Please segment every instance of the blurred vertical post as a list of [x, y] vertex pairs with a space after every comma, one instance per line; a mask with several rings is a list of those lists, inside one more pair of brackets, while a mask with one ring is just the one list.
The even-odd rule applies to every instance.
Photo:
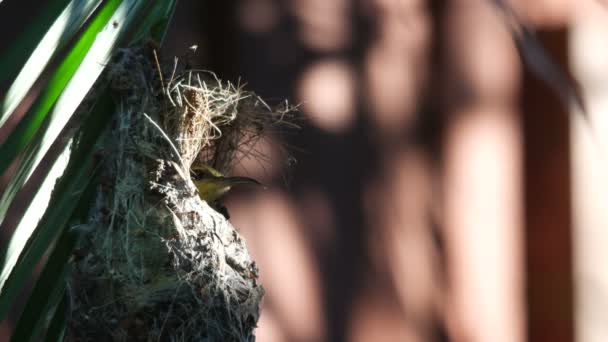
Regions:
[[522, 247], [521, 136], [517, 104], [519, 81], [519, 66], [518, 57], [509, 34], [489, 1], [477, 0], [451, 0], [446, 7], [443, 34], [443, 53], [445, 57], [445, 101], [446, 128], [444, 142], [445, 229], [449, 290], [447, 313], [448, 328], [454, 341], [493, 342], [516, 342], [524, 340], [523, 278]]
[[[572, 289], [572, 230], [570, 177], [569, 126], [568, 114], [563, 102], [545, 82], [537, 79], [534, 73], [527, 70], [524, 74], [524, 84], [522, 97], [524, 132], [526, 138], [525, 153], [526, 242], [528, 337], [530, 341], [573, 341]], [[567, 64], [567, 39], [566, 30], [562, 26], [537, 30], [537, 36], [547, 51], [563, 70]]]
[[[567, 83], [547, 66], [548, 62], [535, 54], [528, 41], [522, 45], [528, 62], [523, 77], [522, 100], [522, 113], [525, 141], [525, 191], [526, 212], [525, 216], [526, 232], [526, 275], [528, 324], [527, 335], [529, 341], [540, 341], [565, 342], [574, 340], [573, 323], [572, 223], [572, 195], [570, 179], [571, 156], [570, 149], [570, 121], [563, 94], [557, 94], [555, 89], [568, 87]], [[567, 24], [569, 20], [571, 6], [577, 7], [574, 2], [563, 0], [542, 0], [544, 1], [522, 3], [520, 13], [534, 28], [536, 38], [546, 53], [563, 73], [568, 73], [568, 45]], [[544, 79], [539, 79], [539, 75], [545, 73]]]
[[608, 74], [608, 46], [605, 41], [608, 34], [608, 6], [598, 1], [587, 0], [579, 3], [576, 8], [575, 17], [571, 25], [569, 51], [573, 72], [583, 88], [583, 95], [591, 125], [575, 112], [571, 133], [572, 160], [574, 261], [576, 341], [583, 342], [599, 342], [608, 341], [608, 325], [605, 320], [608, 315], [608, 269], [605, 262], [608, 258]]

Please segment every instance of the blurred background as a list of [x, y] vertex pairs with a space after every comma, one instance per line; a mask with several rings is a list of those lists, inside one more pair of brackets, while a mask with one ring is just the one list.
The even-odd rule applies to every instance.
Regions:
[[[268, 190], [237, 192], [227, 200], [233, 224], [239, 228], [257, 262], [267, 291], [257, 334], [259, 342], [360, 341], [493, 341], [497, 342], [552, 341], [608, 342], [608, 205], [608, 116], [608, 3], [603, 0], [273, 0], [205, 1], [180, 0], [163, 56], [189, 56], [195, 66], [216, 72], [220, 78], [242, 83], [273, 105], [286, 99], [300, 107], [299, 131], [268, 135], [256, 148], [265, 151], [270, 160], [244, 159], [234, 172], [256, 178], [269, 186]], [[9, 9], [26, 13], [32, 8], [28, 1]], [[0, 24], [3, 32], [11, 32], [11, 20]], [[195, 56], [190, 55], [192, 45], [199, 45]]]

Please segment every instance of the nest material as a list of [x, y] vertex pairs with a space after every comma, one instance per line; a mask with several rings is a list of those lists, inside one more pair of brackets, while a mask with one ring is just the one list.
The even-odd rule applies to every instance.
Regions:
[[249, 150], [251, 145], [267, 128], [283, 121], [288, 109], [272, 110], [254, 95], [237, 86], [222, 82], [209, 72], [181, 70], [177, 61], [165, 70], [158, 64], [149, 51], [138, 48], [120, 50], [108, 71], [109, 83], [116, 94], [118, 112], [103, 148], [105, 159], [102, 180], [93, 211], [75, 255], [74, 270], [69, 282], [70, 304], [68, 340], [127, 341], [253, 341], [264, 291], [258, 280], [258, 271], [247, 250], [244, 240], [228, 221], [198, 197], [189, 175], [189, 167], [198, 158], [224, 172], [229, 171], [234, 155], [241, 149]]

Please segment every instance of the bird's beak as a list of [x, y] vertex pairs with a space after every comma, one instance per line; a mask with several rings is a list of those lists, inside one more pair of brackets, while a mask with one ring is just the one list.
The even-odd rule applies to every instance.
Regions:
[[252, 178], [246, 177], [240, 177], [236, 176], [234, 177], [225, 177], [225, 181], [231, 184], [251, 184], [261, 186], [262, 184], [256, 180]]

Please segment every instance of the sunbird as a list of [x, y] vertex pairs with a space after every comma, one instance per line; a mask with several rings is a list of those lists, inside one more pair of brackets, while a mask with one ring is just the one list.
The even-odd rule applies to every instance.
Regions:
[[207, 165], [202, 165], [204, 164], [191, 167], [192, 179], [198, 191], [199, 197], [213, 207], [214, 207], [228, 219], [228, 215], [226, 209], [218, 202], [222, 197], [235, 186], [247, 184], [256, 185], [260, 186], [261, 184], [255, 179], [247, 177], [227, 177], [217, 170]]

